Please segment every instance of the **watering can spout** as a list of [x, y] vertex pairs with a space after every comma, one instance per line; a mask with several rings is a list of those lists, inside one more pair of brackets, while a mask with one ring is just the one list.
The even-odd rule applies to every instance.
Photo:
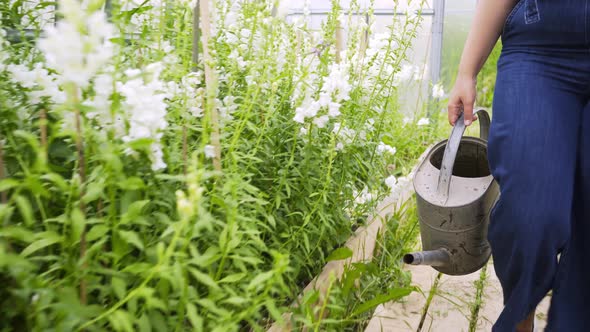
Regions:
[[450, 254], [448, 250], [444, 248], [439, 248], [441, 249], [434, 250], [415, 252], [404, 255], [403, 259], [404, 263], [414, 265], [444, 266], [449, 263], [451, 258]]

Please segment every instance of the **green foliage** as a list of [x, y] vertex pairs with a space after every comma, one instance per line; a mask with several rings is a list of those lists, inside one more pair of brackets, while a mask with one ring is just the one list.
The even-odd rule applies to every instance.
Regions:
[[[301, 82], [312, 98], [317, 98], [336, 59], [334, 37], [340, 12], [337, 5], [322, 28], [320, 40], [312, 39], [308, 27], [296, 27], [271, 16], [269, 8], [259, 1], [244, 2], [238, 24], [252, 36], [243, 43], [240, 55], [246, 66], [235, 61], [229, 35], [243, 32], [219, 28], [210, 45], [215, 56], [212, 64], [220, 78], [216, 93], [218, 107], [232, 108], [231, 118], [222, 119], [221, 141], [221, 172], [216, 171], [205, 152], [213, 129], [210, 111], [197, 118], [188, 111], [190, 102], [204, 97], [200, 81], [194, 95], [176, 95], [166, 99], [168, 127], [162, 132], [165, 171], [151, 170], [150, 149], [153, 139], [139, 139], [128, 143], [90, 114], [94, 108], [83, 102], [98, 92], [92, 86], [78, 94], [68, 90], [68, 102], [54, 105], [46, 99], [33, 103], [29, 89], [12, 81], [7, 71], [0, 71], [0, 166], [5, 178], [0, 179], [0, 330], [32, 331], [196, 331], [262, 330], [273, 320], [280, 320], [304, 285], [308, 283], [328, 261], [349, 258], [350, 252], [339, 248], [363, 221], [377, 201], [391, 191], [382, 182], [388, 175], [403, 176], [434, 137], [433, 127], [404, 124], [397, 108], [398, 87], [393, 80], [405, 58], [420, 19], [394, 21], [395, 28], [387, 39], [384, 62], [372, 78], [365, 67], [378, 62], [376, 55], [363, 64], [356, 54], [360, 32], [352, 33], [347, 58], [352, 83], [349, 100], [343, 101], [338, 122], [356, 132], [341, 150], [337, 127], [332, 121], [324, 127], [307, 121], [304, 125], [293, 121], [298, 100], [292, 100]], [[372, 262], [353, 265], [340, 283], [335, 283], [329, 297], [330, 320], [318, 320], [312, 306], [320, 295], [313, 293], [303, 299], [293, 318], [300, 325], [317, 329], [353, 328], [379, 303], [398, 298], [412, 291], [398, 264], [413, 228], [408, 231], [393, 220], [389, 222], [381, 247], [382, 254]], [[175, 62], [168, 64], [162, 75], [168, 81], [180, 84], [193, 69], [191, 57], [192, 9], [169, 2], [156, 10], [158, 19], [139, 27], [135, 34], [112, 40], [121, 46], [113, 64], [115, 75], [132, 68], [143, 68], [170, 55], [152, 45], [167, 42], [174, 46]], [[148, 14], [155, 18], [154, 9], [146, 3], [130, 11], [114, 2], [112, 21], [126, 32], [134, 18]], [[13, 62], [30, 66], [44, 59], [32, 44], [25, 41], [7, 48]], [[1, 7], [3, 22], [19, 30], [24, 6]], [[124, 98], [119, 90], [110, 96], [108, 114], [125, 114]], [[380, 155], [376, 149], [381, 142], [397, 147], [396, 155]], [[374, 197], [365, 203], [354, 202], [365, 187]], [[219, 1], [217, 9], [221, 18], [229, 14], [228, 2]], [[80, 129], [63, 124], [80, 112]], [[304, 57], [302, 55], [323, 44], [325, 49]]]

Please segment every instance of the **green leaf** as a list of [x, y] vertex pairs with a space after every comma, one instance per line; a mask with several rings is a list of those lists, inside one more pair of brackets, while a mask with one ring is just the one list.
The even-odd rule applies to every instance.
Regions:
[[10, 219], [14, 211], [14, 207], [8, 204], [0, 204], [0, 221], [6, 219]]
[[20, 183], [20, 182], [14, 179], [8, 178], [0, 180], [0, 192], [6, 191], [13, 188], [17, 187]]
[[268, 214], [267, 219], [270, 225], [274, 228], [276, 228], [276, 221], [273, 215], [269, 215]]
[[140, 262], [139, 263], [135, 263], [125, 266], [125, 267], [122, 271], [124, 272], [128, 272], [134, 274], [140, 275], [145, 273], [151, 269], [152, 265], [148, 263]]
[[119, 235], [123, 240], [141, 250], [145, 249], [143, 243], [139, 237], [136, 232], [131, 231], [119, 230], [118, 233]]
[[219, 281], [221, 283], [234, 283], [243, 279], [243, 278], [247, 276], [247, 274], [245, 273], [238, 273], [227, 276]]
[[195, 268], [189, 268], [189, 271], [193, 276], [196, 280], [209, 287], [213, 289], [219, 289], [219, 287], [212, 277], [207, 274], [204, 273]]
[[39, 144], [38, 139], [36, 136], [29, 132], [22, 130], [15, 130], [14, 132], [13, 130], [13, 135], [22, 139], [26, 141], [29, 145], [29, 146], [35, 150], [35, 152], [39, 151]]
[[149, 317], [153, 327], [153, 331], [168, 331], [168, 325], [166, 324], [166, 320], [164, 316], [157, 310], [150, 310], [148, 314]]
[[149, 200], [139, 200], [141, 201], [136, 201], [130, 204], [129, 206], [121, 218], [121, 223], [124, 224], [132, 222], [141, 215], [144, 208], [149, 202]]
[[59, 174], [53, 173], [49, 173], [42, 175], [40, 178], [47, 181], [52, 182], [59, 190], [64, 192], [68, 190], [68, 185], [66, 181]]
[[283, 322], [282, 313], [276, 306], [274, 300], [269, 298], [265, 302], [265, 306], [273, 319], [280, 324], [284, 323]]
[[123, 299], [125, 297], [126, 293], [126, 284], [124, 279], [116, 277], [111, 278], [111, 284], [113, 291], [115, 294], [119, 299]]
[[48, 237], [42, 238], [32, 243], [28, 246], [21, 252], [21, 256], [26, 257], [39, 250], [57, 243], [61, 242], [61, 238], [56, 235], [54, 236], [49, 236], [50, 233], [47, 232], [42, 234], [44, 234]]
[[203, 318], [198, 315], [197, 313], [196, 306], [192, 303], [188, 302], [186, 306], [188, 318], [193, 328], [193, 331], [203, 331]]
[[154, 141], [150, 138], [140, 138], [142, 139], [137, 139], [128, 143], [127, 143], [130, 148], [137, 151], [150, 151], [150, 149]]
[[110, 230], [107, 226], [102, 224], [100, 224], [92, 226], [86, 236], [87, 241], [93, 241], [100, 238], [104, 237], [109, 231]]
[[83, 203], [88, 203], [92, 202], [101, 198], [104, 190], [104, 184], [101, 180], [96, 182], [92, 182], [87, 185], [86, 192], [82, 198]]
[[0, 228], [0, 237], [15, 239], [23, 242], [28, 243], [32, 242], [35, 238], [35, 234], [27, 229], [22, 227], [14, 226], [10, 226], [8, 227]]
[[152, 329], [150, 321], [148, 316], [145, 313], [141, 315], [141, 316], [136, 322], [138, 327], [138, 331], [141, 332], [152, 332]]
[[326, 258], [326, 261], [333, 261], [346, 259], [352, 257], [353, 253], [351, 249], [347, 247], [343, 247], [335, 250]]
[[250, 290], [257, 288], [262, 284], [268, 280], [273, 276], [273, 271], [268, 271], [259, 274], [251, 280], [251, 281], [247, 287]]
[[302, 303], [307, 306], [310, 306], [316, 303], [319, 299], [319, 297], [320, 295], [318, 290], [313, 289], [305, 293], [301, 302]]
[[144, 188], [145, 184], [141, 178], [137, 177], [129, 177], [131, 178], [127, 178], [122, 181], [118, 182], [117, 184], [121, 189], [126, 190], [139, 190]]
[[28, 200], [22, 196], [18, 195], [17, 195], [13, 197], [15, 201], [19, 211], [26, 225], [29, 226], [33, 225], [34, 221], [33, 213], [32, 208]]
[[238, 306], [248, 303], [248, 300], [245, 298], [243, 297], [233, 296], [222, 300], [222, 303], [226, 303]]
[[130, 314], [123, 310], [120, 309], [115, 311], [115, 312], [108, 316], [109, 321], [114, 330], [117, 331], [133, 332], [133, 319]]
[[85, 221], [86, 223], [85, 217], [82, 211], [78, 208], [73, 208], [71, 214], [70, 218], [71, 222], [71, 242], [73, 243], [77, 243], [80, 239], [83, 230], [85, 226]]
[[398, 288], [390, 290], [390, 292], [386, 294], [381, 294], [376, 296], [372, 299], [361, 304], [353, 311], [352, 316], [355, 316], [363, 313], [369, 310], [374, 308], [380, 304], [384, 303], [404, 297], [408, 295], [412, 292], [415, 291], [415, 287], [410, 287], [406, 288]]

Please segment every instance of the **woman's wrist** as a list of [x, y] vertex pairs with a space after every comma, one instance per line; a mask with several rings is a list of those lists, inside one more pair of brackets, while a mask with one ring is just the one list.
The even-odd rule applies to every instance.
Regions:
[[477, 72], [472, 70], [465, 70], [459, 69], [457, 76], [457, 78], [471, 80], [475, 81], [477, 78]]

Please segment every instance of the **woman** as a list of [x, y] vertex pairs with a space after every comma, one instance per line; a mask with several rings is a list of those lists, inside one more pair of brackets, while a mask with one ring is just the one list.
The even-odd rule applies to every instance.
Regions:
[[448, 105], [449, 122], [453, 125], [463, 110], [466, 125], [472, 124], [476, 89], [476, 76], [500, 35], [504, 46], [499, 60], [493, 107], [493, 117], [488, 149], [490, 169], [501, 187], [500, 199], [492, 210], [488, 238], [491, 245], [495, 269], [503, 289], [505, 307], [494, 326], [493, 331], [532, 331], [535, 308], [551, 289], [552, 296], [546, 331], [590, 331], [590, 301], [590, 0], [479, 0], [473, 24], [464, 49], [455, 84]]

